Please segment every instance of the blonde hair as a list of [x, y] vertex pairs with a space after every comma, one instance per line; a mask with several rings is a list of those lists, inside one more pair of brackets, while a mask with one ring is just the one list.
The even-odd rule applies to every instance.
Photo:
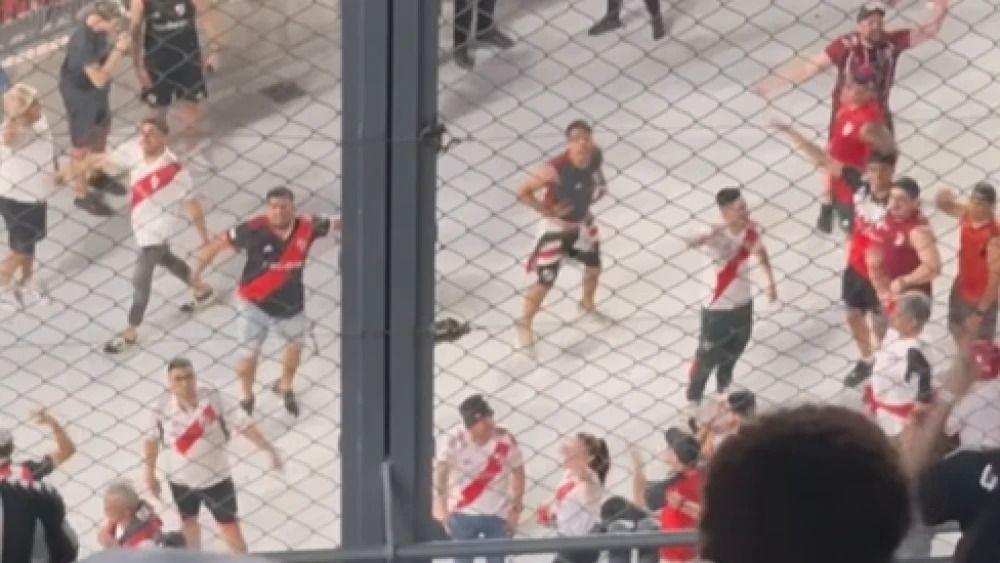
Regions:
[[39, 102], [38, 97], [38, 93], [36, 89], [24, 83], [16, 83], [3, 96], [3, 102], [5, 117], [8, 119], [13, 119], [21, 116], [35, 104]]

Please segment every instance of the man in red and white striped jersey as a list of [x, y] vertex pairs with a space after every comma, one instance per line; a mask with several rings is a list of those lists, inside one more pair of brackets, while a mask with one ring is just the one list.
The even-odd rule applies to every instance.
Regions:
[[297, 214], [293, 194], [287, 187], [279, 186], [268, 191], [265, 197], [268, 207], [266, 213], [235, 226], [204, 247], [192, 275], [193, 280], [199, 281], [203, 271], [224, 249], [247, 250], [247, 260], [236, 291], [240, 316], [239, 338], [242, 350], [236, 367], [243, 396], [241, 404], [248, 414], [252, 414], [254, 406], [253, 388], [259, 352], [269, 333], [274, 330], [285, 339], [282, 375], [272, 386], [273, 391], [282, 396], [286, 410], [296, 418], [300, 413], [293, 389], [294, 376], [300, 363], [302, 344], [306, 331], [303, 272], [313, 241], [340, 231], [340, 220], [316, 215]]
[[[189, 266], [171, 251], [167, 242], [179, 232], [180, 208], [185, 208], [196, 228], [203, 244], [207, 243], [208, 235], [202, 207], [193, 194], [190, 174], [165, 143], [169, 132], [166, 122], [160, 118], [150, 117], [140, 122], [138, 143], [127, 143], [98, 161], [101, 169], [112, 174], [127, 171], [129, 178], [129, 200], [132, 226], [140, 254], [133, 277], [133, 301], [129, 311], [127, 328], [105, 345], [105, 353], [119, 353], [137, 342], [138, 328], [142, 322], [151, 296], [153, 274], [156, 266], [163, 266], [183, 283], [192, 289], [195, 303], [206, 303], [213, 295], [212, 288], [193, 280]], [[182, 311], [191, 306], [183, 305]]]
[[[506, 429], [495, 425], [491, 408], [481, 395], [475, 394], [463, 401], [459, 408], [463, 423], [443, 438], [436, 464], [433, 510], [435, 518], [441, 521], [453, 539], [460, 540], [488, 539], [509, 537], [515, 531], [522, 511], [525, 482], [524, 461], [516, 440]], [[487, 558], [488, 563], [503, 563], [504, 556], [492, 556]], [[472, 563], [473, 558], [456, 558], [456, 563]]]
[[[931, 0], [932, 13], [927, 22], [915, 28], [889, 31], [884, 28], [885, 8], [877, 4], [863, 6], [857, 16], [857, 25], [854, 31], [836, 38], [822, 51], [809, 58], [799, 58], [780, 68], [757, 86], [757, 93], [768, 99], [785, 84], [798, 85], [832, 65], [837, 69], [837, 76], [832, 95], [832, 107], [829, 132], [831, 140], [836, 132], [835, 121], [840, 111], [845, 89], [854, 82], [853, 77], [860, 68], [869, 67], [874, 73], [874, 97], [881, 109], [887, 126], [892, 130], [892, 118], [889, 106], [889, 98], [894, 82], [898, 59], [903, 51], [915, 47], [937, 35], [947, 13], [949, 0]], [[831, 232], [834, 206], [823, 205], [818, 226], [822, 232]], [[849, 225], [844, 225], [843, 219], [851, 217], [849, 213], [841, 217], [846, 232], [850, 230]], [[863, 161], [859, 163], [847, 163], [856, 166], [863, 166]], [[833, 178], [828, 181], [835, 184], [837, 179]], [[851, 204], [849, 199], [841, 203]]]
[[237, 517], [238, 507], [226, 449], [232, 430], [237, 431], [270, 456], [273, 467], [280, 470], [283, 462], [276, 450], [239, 408], [227, 409], [218, 390], [198, 386], [191, 362], [184, 358], [174, 358], [167, 366], [168, 391], [156, 402], [144, 440], [145, 477], [150, 491], [159, 498], [160, 486], [156, 471], [161, 444], [166, 447], [167, 468], [166, 477], [175, 503], [182, 520], [182, 529], [188, 549], [200, 548], [200, 531], [198, 520], [201, 504], [205, 504], [218, 524], [221, 536], [231, 551], [244, 553], [247, 548]]
[[753, 287], [750, 278], [750, 257], [755, 256], [763, 269], [767, 282], [767, 294], [772, 303], [778, 298], [772, 269], [761, 238], [762, 229], [750, 220], [747, 203], [738, 188], [730, 187], [718, 191], [715, 199], [724, 221], [706, 229], [687, 240], [690, 247], [706, 247], [712, 258], [713, 266], [710, 270], [711, 293], [702, 306], [700, 338], [697, 354], [691, 369], [687, 396], [693, 411], [702, 402], [705, 387], [712, 372], [716, 370], [717, 390], [722, 394], [732, 382], [734, 367], [749, 341], [753, 318]]

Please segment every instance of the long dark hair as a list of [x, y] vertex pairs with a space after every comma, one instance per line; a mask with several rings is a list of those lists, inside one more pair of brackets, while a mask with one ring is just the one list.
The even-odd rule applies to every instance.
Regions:
[[602, 485], [605, 483], [608, 472], [610, 468], [610, 453], [606, 441], [591, 434], [581, 432], [576, 435], [582, 441], [588, 453], [588, 465], [597, 475]]

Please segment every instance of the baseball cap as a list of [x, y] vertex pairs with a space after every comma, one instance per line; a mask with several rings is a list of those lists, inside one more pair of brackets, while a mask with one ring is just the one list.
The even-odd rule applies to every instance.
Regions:
[[481, 394], [474, 394], [465, 399], [459, 406], [459, 410], [466, 428], [471, 427], [481, 419], [493, 416], [494, 412]]
[[4, 113], [11, 118], [20, 116], [38, 101], [38, 94], [36, 89], [23, 83], [17, 83], [12, 86], [3, 96]]
[[756, 398], [754, 393], [748, 390], [741, 390], [733, 392], [728, 395], [727, 400], [729, 408], [732, 412], [742, 417], [749, 417], [754, 415], [756, 411]]
[[906, 176], [902, 176], [893, 181], [892, 186], [903, 190], [910, 198], [915, 199], [919, 197], [919, 185], [913, 178]]
[[700, 453], [700, 445], [694, 436], [685, 432], [677, 427], [672, 427], [665, 431], [665, 437], [667, 444], [676, 455], [679, 461], [685, 465], [692, 465], [698, 460]]
[[857, 22], [861, 22], [871, 16], [877, 14], [883, 17], [885, 16], [885, 8], [878, 4], [866, 4], [861, 7], [857, 16]]
[[996, 203], [996, 191], [993, 185], [987, 182], [978, 182], [972, 189], [972, 196], [976, 198], [984, 201], [992, 205]]

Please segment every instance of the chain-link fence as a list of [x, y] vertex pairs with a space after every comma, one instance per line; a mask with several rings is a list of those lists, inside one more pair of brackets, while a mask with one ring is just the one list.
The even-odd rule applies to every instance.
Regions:
[[[97, 532], [106, 523], [102, 499], [105, 486], [114, 479], [129, 478], [165, 520], [165, 530], [181, 529], [175, 498], [164, 481], [161, 502], [146, 489], [142, 442], [151, 434], [151, 414], [167, 389], [166, 361], [178, 355], [191, 359], [200, 385], [221, 389], [228, 410], [242, 398], [234, 369], [242, 352], [237, 287], [245, 262], [262, 249], [223, 255], [202, 277], [215, 291], [215, 301], [191, 314], [179, 311], [192, 292], [164, 267], [156, 270], [148, 309], [138, 331], [138, 344], [114, 355], [102, 350], [125, 327], [134, 292], [132, 280], [139, 254], [131, 220], [137, 197], [102, 194], [113, 214], [100, 218], [75, 205], [71, 181], [48, 199], [48, 236], [38, 243], [33, 283], [16, 290], [19, 275], [4, 289], [0, 426], [14, 429], [15, 462], [39, 458], [53, 449], [49, 430], [30, 423], [32, 410], [45, 405], [76, 444], [76, 454], [47, 478], [66, 497], [70, 521], [80, 536], [84, 555], [98, 548]], [[208, 93], [197, 148], [189, 150], [184, 134], [172, 134], [168, 143], [192, 176], [193, 194], [201, 202], [211, 237], [265, 212], [264, 192], [282, 184], [292, 189], [300, 214], [339, 215], [340, 149], [339, 1], [316, 0], [271, 2], [230, 0], [217, 2], [199, 16], [214, 23], [215, 38], [202, 26], [203, 51], [210, 52], [209, 38], [222, 48], [217, 66], [207, 77]], [[284, 459], [283, 471], [271, 470], [271, 459], [245, 438], [236, 436], [228, 448], [243, 532], [251, 550], [330, 548], [339, 544], [339, 453], [336, 448], [339, 425], [339, 282], [336, 237], [318, 238], [307, 258], [303, 353], [294, 384], [301, 413], [295, 419], [269, 387], [282, 375], [282, 332], [272, 331], [257, 366], [255, 424]], [[59, 170], [68, 171], [72, 142], [59, 81], [70, 35], [87, 22], [84, 11], [94, 2], [38, 3], [5, 24], [4, 69], [11, 83], [26, 83], [37, 90], [55, 141]], [[110, 150], [130, 142], [150, 108], [142, 100], [130, 53], [112, 67]], [[168, 241], [173, 252], [194, 268], [202, 242], [181, 206], [182, 219]], [[225, 548], [209, 515], [202, 510], [203, 546], [212, 550]], [[192, 10], [194, 3], [179, 1], [175, 3], [146, 3], [147, 10]], [[168, 450], [176, 445], [164, 442], [158, 464], [163, 475]], [[181, 129], [176, 106], [167, 116], [175, 132]], [[37, 15], [48, 9], [69, 13], [60, 20]], [[52, 165], [41, 161], [37, 175], [52, 175]], [[236, 410], [221, 415], [235, 431]], [[115, 47], [115, 29], [108, 42]]]
[[[561, 442], [582, 430], [604, 438], [611, 449], [606, 492], [630, 497], [633, 472], [626, 449], [636, 444], [651, 477], [666, 473], [661, 461], [664, 428], [686, 422], [685, 391], [698, 342], [700, 310], [715, 275], [703, 253], [686, 248], [686, 236], [720, 220], [713, 196], [720, 187], [740, 185], [762, 230], [777, 280], [778, 303], [757, 297], [752, 338], [735, 371], [735, 386], [754, 390], [762, 408], [811, 400], [860, 406], [860, 393], [842, 386], [857, 357], [840, 300], [844, 238], [813, 231], [822, 179], [767, 124], [772, 116], [791, 122], [823, 146], [829, 122], [832, 76], [828, 71], [802, 84], [777, 88], [767, 101], [753, 88], [789, 60], [821, 52], [832, 39], [854, 29], [858, 2], [676, 0], [661, 3], [663, 38], [640, 1], [497, 0], [494, 26], [488, 26], [491, 2], [450, 0], [442, 4], [439, 110], [451, 140], [439, 159], [437, 293], [439, 314], [472, 321], [473, 333], [435, 349], [435, 434], [439, 439], [459, 423], [458, 404], [472, 393], [483, 393], [524, 451], [528, 486], [517, 535], [537, 538], [553, 533], [536, 522], [534, 511], [554, 495], [562, 475]], [[118, 356], [100, 350], [125, 325], [137, 252], [124, 198], [108, 195], [115, 216], [99, 219], [76, 207], [67, 187], [49, 200], [48, 237], [38, 245], [36, 278], [42, 299], [21, 305], [11, 291], [3, 318], [2, 424], [16, 427], [17, 459], [41, 456], [51, 448], [47, 434], [26, 423], [33, 408], [43, 404], [67, 426], [78, 453], [48, 479], [64, 492], [87, 551], [96, 549], [95, 532], [104, 520], [100, 494], [108, 481], [125, 475], [144, 485], [141, 444], [155, 399], [165, 390], [165, 361], [178, 354], [190, 357], [202, 382], [220, 388], [233, 405], [240, 397], [236, 374], [239, 310], [233, 293], [245, 256], [221, 262], [205, 275], [220, 297], [214, 305], [191, 315], [175, 310], [190, 294], [175, 278], [158, 274], [138, 345]], [[219, 68], [209, 77], [202, 140], [189, 165], [213, 235], [263, 211], [263, 193], [278, 184], [290, 186], [303, 213], [336, 214], [340, 206], [340, 2], [336, 0], [218, 0], [214, 5], [222, 50]], [[283, 472], [270, 472], [268, 458], [241, 437], [230, 448], [244, 532], [251, 550], [279, 551], [338, 546], [340, 511], [338, 432], [340, 424], [339, 339], [340, 293], [336, 243], [318, 241], [305, 268], [307, 335], [296, 387], [303, 413], [292, 419], [268, 388], [281, 371], [280, 341], [268, 341], [258, 372], [256, 422], [287, 459]], [[934, 285], [934, 317], [924, 336], [933, 366], [954, 353], [944, 314], [957, 263], [956, 221], [932, 210], [930, 194], [946, 184], [964, 189], [992, 174], [993, 78], [997, 71], [1000, 6], [985, 0], [957, 0], [951, 4], [941, 32], [900, 57], [891, 104], [902, 157], [897, 169], [919, 180], [945, 269]], [[515, 327], [531, 277], [524, 264], [537, 241], [537, 214], [515, 198], [515, 189], [542, 163], [563, 151], [565, 126], [578, 117], [591, 122], [603, 153], [608, 195], [594, 207], [603, 266], [597, 292], [597, 315], [582, 315], [578, 308], [583, 269], [566, 262], [534, 322], [538, 342], [533, 353], [517, 350]], [[8, 22], [3, 67], [11, 80], [38, 88], [64, 168], [71, 139], [57, 83], [69, 33], [80, 20], [34, 17], [30, 11]], [[112, 148], [130, 138], [147, 109], [139, 100], [140, 87], [127, 58], [116, 67], [112, 84]], [[887, 29], [920, 27], [933, 16], [923, 2], [901, 2], [887, 10]], [[188, 227], [170, 243], [192, 265], [201, 242]], [[609, 7], [620, 6], [620, 26], [606, 18], [602, 34], [587, 33]], [[159, 508], [171, 529], [181, 524], [167, 493]], [[222, 540], [208, 535], [205, 547], [222, 548]], [[456, 36], [477, 38], [455, 51]], [[205, 513], [202, 528], [215, 530]]]

